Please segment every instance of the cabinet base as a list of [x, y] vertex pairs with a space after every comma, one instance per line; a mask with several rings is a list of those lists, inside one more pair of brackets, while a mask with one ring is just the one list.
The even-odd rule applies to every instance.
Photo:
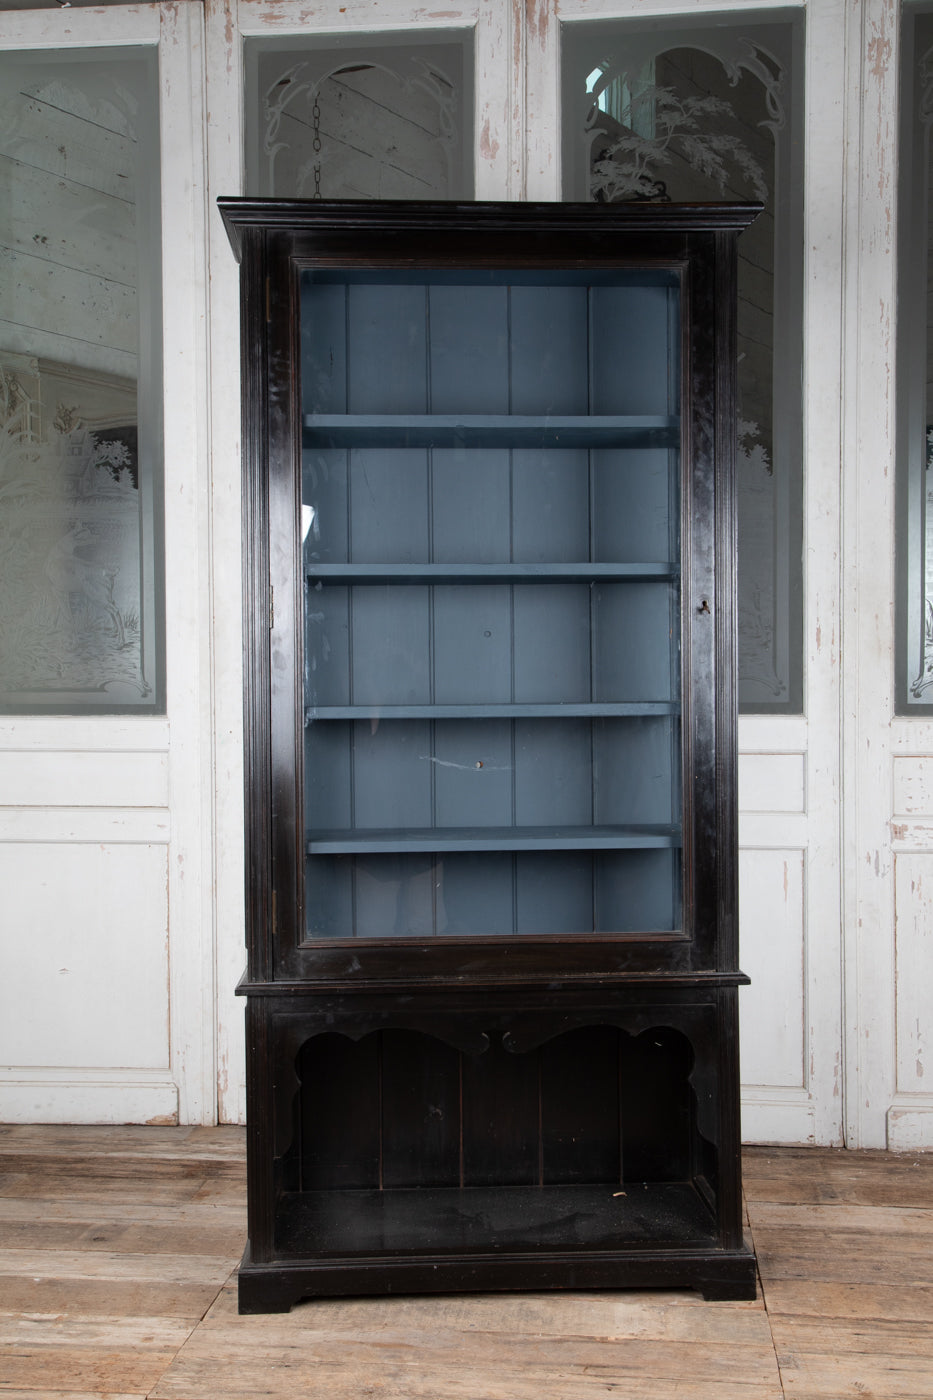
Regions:
[[600, 1254], [476, 1257], [470, 1258], [367, 1259], [254, 1263], [248, 1246], [239, 1271], [239, 1313], [244, 1314], [287, 1312], [299, 1300], [323, 1297], [505, 1291], [656, 1289], [695, 1289], [707, 1300], [746, 1301], [756, 1298], [756, 1264], [754, 1254], [747, 1248], [704, 1252], [639, 1250]]

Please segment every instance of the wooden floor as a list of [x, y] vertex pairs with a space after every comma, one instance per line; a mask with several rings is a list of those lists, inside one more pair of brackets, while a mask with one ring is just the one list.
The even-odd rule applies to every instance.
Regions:
[[285, 1316], [239, 1318], [236, 1311], [235, 1268], [245, 1236], [243, 1133], [236, 1129], [14, 1127], [0, 1128], [0, 1400], [143, 1400], [287, 1400], [584, 1400], [611, 1395], [620, 1400], [876, 1400], [933, 1396], [933, 1158], [804, 1149], [747, 1151], [745, 1180], [750, 1231], [758, 1251], [761, 1288], [756, 1303], [705, 1303], [691, 1293], [612, 1293], [335, 1301], [302, 1304]]

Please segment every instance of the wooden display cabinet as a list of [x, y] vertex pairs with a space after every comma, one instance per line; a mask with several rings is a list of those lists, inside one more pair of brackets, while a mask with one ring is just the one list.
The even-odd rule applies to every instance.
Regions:
[[248, 1085], [249, 1241], [238, 1284], [242, 1311], [280, 1310], [311, 1295], [480, 1289], [694, 1286], [710, 1297], [754, 1297], [754, 1262], [741, 1233], [738, 1103], [735, 744], [734, 463], [735, 245], [755, 206], [361, 203], [221, 200], [242, 277], [247, 771]]

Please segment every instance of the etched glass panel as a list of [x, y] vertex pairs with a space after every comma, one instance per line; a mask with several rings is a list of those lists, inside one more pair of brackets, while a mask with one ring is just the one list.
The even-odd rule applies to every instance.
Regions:
[[247, 189], [256, 196], [369, 199], [460, 199], [472, 197], [472, 61], [470, 36], [450, 31], [440, 36], [380, 35], [377, 42], [329, 36], [325, 41], [256, 39], [247, 41]]
[[762, 200], [765, 212], [741, 237], [739, 248], [738, 582], [740, 705], [747, 711], [793, 712], [802, 709], [802, 417], [801, 394], [802, 320], [802, 19], [786, 12], [707, 16], [702, 28], [676, 20], [652, 20], [650, 27], [625, 21], [562, 25], [564, 197], [609, 202], [625, 200]]
[[146, 53], [109, 50], [103, 53], [0, 55], [0, 495], [0, 707], [19, 712], [154, 711], [162, 705], [160, 564], [161, 456], [159, 373], [158, 107], [155, 59]]
[[933, 352], [933, 208], [933, 151], [930, 144], [933, 125], [933, 14], [906, 10], [904, 20], [901, 85], [901, 157], [898, 330], [898, 531], [897, 536], [898, 602], [896, 664], [896, 702], [900, 713], [933, 713]]

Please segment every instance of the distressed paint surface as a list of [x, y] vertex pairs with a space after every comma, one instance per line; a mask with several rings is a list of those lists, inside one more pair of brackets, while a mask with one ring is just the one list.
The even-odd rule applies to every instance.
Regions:
[[209, 652], [210, 589], [204, 582], [208, 451], [202, 422], [206, 397], [204, 234], [200, 6], [174, 5], [3, 14], [0, 39], [7, 48], [160, 45], [162, 192], [168, 211], [163, 234], [173, 262], [162, 312], [166, 332], [165, 385], [172, 410], [166, 423], [166, 530], [170, 563], [168, 615], [170, 685], [168, 717], [127, 723], [126, 718], [5, 720], [0, 725], [0, 870], [5, 894], [2, 1053], [6, 1066], [0, 1073], [0, 1117], [17, 1120], [160, 1121], [214, 1119], [211, 832], [210, 704], [203, 663]]
[[897, 1089], [896, 1025], [899, 1020], [896, 967], [906, 948], [895, 949], [895, 872], [891, 847], [892, 777], [889, 746], [893, 701], [893, 571], [890, 553], [878, 543], [894, 539], [894, 446], [893, 321], [895, 309], [895, 231], [898, 33], [898, 8], [887, 0], [869, 0], [851, 12], [848, 89], [862, 94], [858, 125], [851, 128], [848, 154], [846, 352], [844, 367], [844, 617], [843, 692], [845, 698], [843, 766], [847, 840], [844, 851], [847, 1138], [853, 1145], [885, 1146], [887, 1112]]
[[893, 810], [896, 815], [933, 817], [933, 755], [919, 755], [913, 756], [893, 757]]
[[[215, 204], [218, 196], [243, 192], [243, 156], [239, 134], [242, 128], [243, 88], [243, 53], [238, 34], [237, 0], [209, 0], [205, 17], [206, 104], [210, 115], [206, 130], [207, 155], [210, 274], [210, 315], [207, 329], [212, 370], [209, 401], [212, 480], [210, 511], [212, 585], [215, 596], [240, 596], [241, 584], [239, 345], [238, 272]], [[243, 838], [242, 642], [239, 609], [216, 608], [212, 627], [213, 701], [212, 747], [214, 868], [213, 915], [215, 922], [215, 992], [211, 1013], [216, 1032], [218, 1114], [221, 1122], [242, 1122], [245, 1116], [243, 1006], [233, 993], [245, 965], [243, 878], [244, 861]]]
[[933, 851], [897, 854], [895, 862], [895, 950], [897, 989], [896, 1035], [897, 1093], [933, 1093], [933, 1065], [930, 1060], [930, 1047], [933, 1036], [930, 1014], [930, 988], [933, 984], [933, 856]]
[[752, 985], [743, 990], [741, 1000], [741, 1057], [743, 1084], [805, 1089], [804, 937], [803, 920], [805, 901], [805, 852], [746, 850], [740, 851], [740, 896], [743, 969], [751, 976]]

